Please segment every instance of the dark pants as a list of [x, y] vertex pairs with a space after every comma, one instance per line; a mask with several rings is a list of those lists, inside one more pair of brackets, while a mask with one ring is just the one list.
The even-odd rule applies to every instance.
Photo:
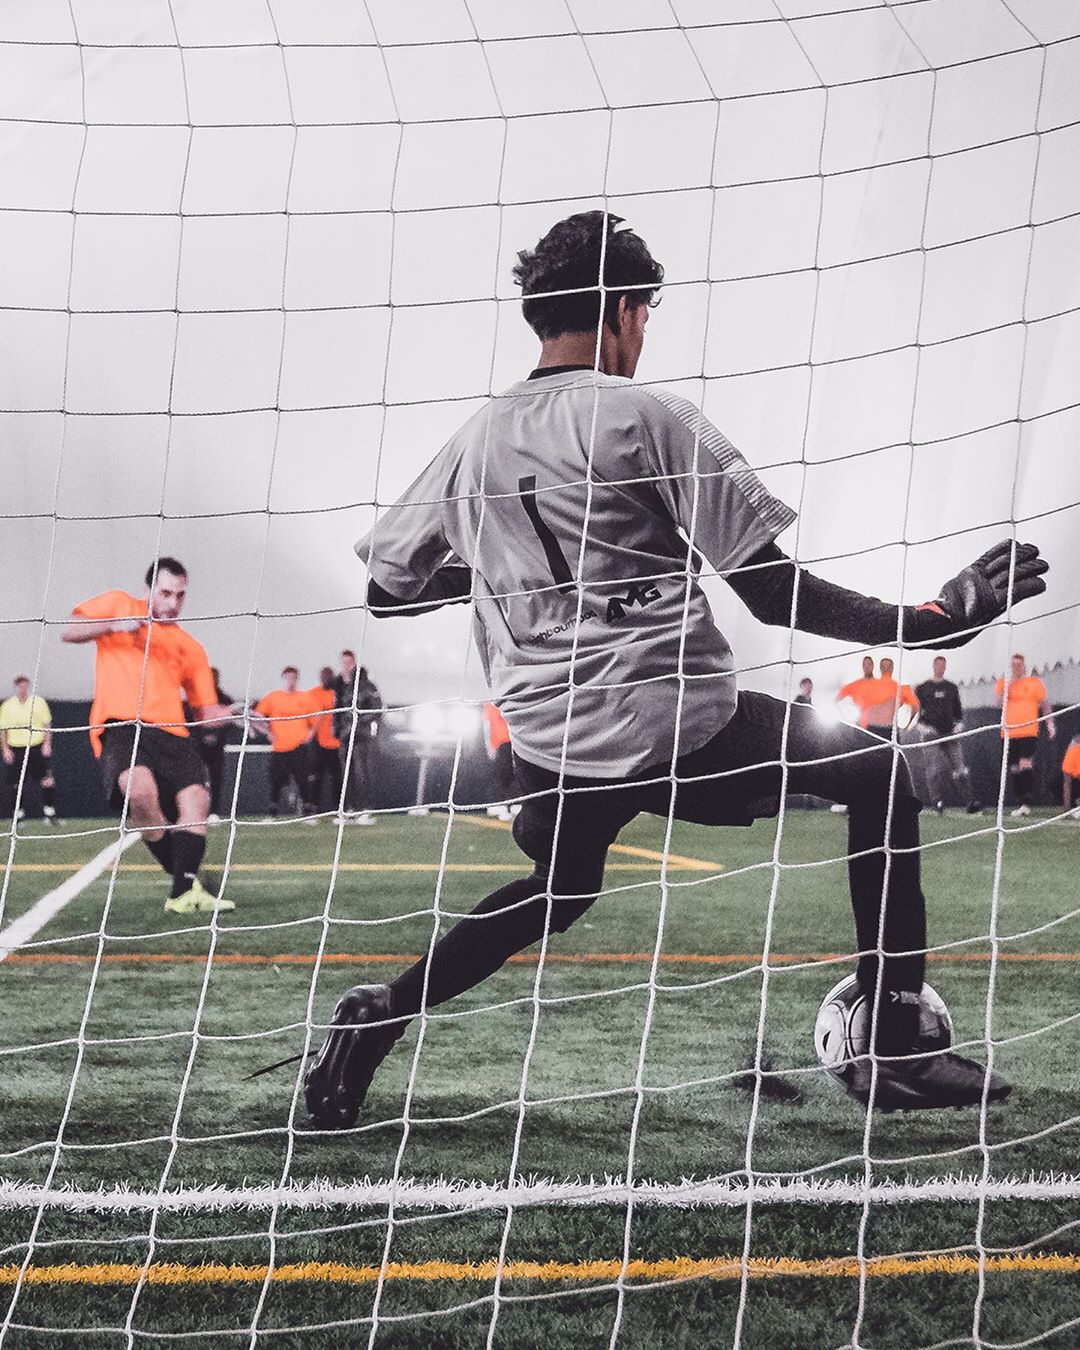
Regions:
[[347, 739], [343, 739], [340, 752], [345, 784], [345, 809], [358, 812], [370, 810], [374, 802], [374, 761], [376, 753], [375, 742], [363, 724], [358, 724], [351, 748]]
[[270, 763], [269, 767], [271, 810], [272, 814], [279, 814], [282, 793], [290, 781], [295, 783], [298, 795], [303, 804], [309, 777], [309, 745], [302, 745], [288, 751], [271, 751], [269, 758]]
[[329, 747], [316, 744], [309, 748], [312, 752], [310, 761], [307, 800], [311, 807], [318, 811], [321, 807], [323, 783], [329, 778], [331, 792], [331, 807], [338, 809], [341, 800], [342, 774], [340, 751], [338, 747]]
[[[893, 747], [854, 726], [823, 723], [809, 706], [792, 705], [784, 747], [785, 703], [761, 693], [741, 692], [733, 719], [707, 745], [677, 760], [674, 784], [667, 765], [618, 782], [563, 777], [517, 758], [518, 785], [526, 798], [514, 826], [515, 840], [536, 865], [533, 874], [498, 889], [437, 943], [431, 955], [426, 1004], [431, 1007], [469, 988], [500, 967], [509, 956], [539, 940], [546, 931], [563, 932], [594, 903], [602, 887], [606, 854], [622, 828], [642, 811], [702, 824], [748, 824], [755, 818], [777, 815], [782, 785], [781, 751], [788, 766], [786, 792], [821, 797], [848, 805], [848, 874], [858, 947], [860, 984], [871, 993], [876, 986], [882, 909], [883, 987], [888, 991], [920, 991], [925, 967], [925, 903], [920, 884], [918, 802], [905, 759]], [[420, 1010], [426, 958], [392, 985], [396, 1016], [411, 1016]], [[911, 1004], [898, 1003], [897, 1018], [909, 1022], [915, 1011]], [[885, 839], [893, 851], [886, 866]]]
[[225, 747], [223, 735], [218, 734], [210, 736], [202, 737], [193, 735], [199, 754], [206, 767], [209, 783], [210, 812], [214, 814], [220, 814], [224, 775]]

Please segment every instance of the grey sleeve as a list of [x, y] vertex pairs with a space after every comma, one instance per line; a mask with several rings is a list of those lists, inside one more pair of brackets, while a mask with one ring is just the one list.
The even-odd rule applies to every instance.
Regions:
[[356, 543], [355, 551], [368, 568], [370, 578], [392, 596], [404, 600], [414, 599], [451, 553], [444, 531], [443, 516], [444, 504], [453, 491], [456, 462], [448, 450], [443, 450], [425, 469], [395, 504], [386, 508], [371, 531]]
[[718, 572], [736, 568], [776, 537], [794, 521], [796, 513], [770, 494], [737, 450], [693, 403], [663, 390], [649, 390], [645, 421], [651, 440], [659, 493], [677, 523]]

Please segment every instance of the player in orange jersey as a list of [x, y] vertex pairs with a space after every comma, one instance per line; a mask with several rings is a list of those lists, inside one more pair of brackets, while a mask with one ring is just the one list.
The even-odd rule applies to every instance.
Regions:
[[311, 755], [307, 796], [310, 807], [317, 812], [321, 803], [323, 780], [329, 776], [333, 806], [340, 812], [343, 779], [340, 753], [341, 741], [335, 733], [335, 712], [337, 703], [335, 671], [330, 667], [325, 665], [320, 671], [320, 684], [307, 691], [308, 695], [317, 714], [314, 719], [316, 729], [314, 742], [310, 748]]
[[918, 711], [918, 701], [910, 686], [900, 685], [893, 677], [894, 662], [889, 658], [882, 658], [880, 665], [880, 675], [875, 678], [873, 657], [863, 657], [863, 677], [844, 685], [837, 694], [837, 700], [850, 699], [859, 710], [858, 725], [886, 740], [893, 739], [893, 728], [899, 708], [904, 705], [910, 708], [912, 718]]
[[142, 831], [143, 842], [173, 880], [165, 910], [181, 914], [235, 909], [234, 902], [211, 895], [197, 877], [205, 851], [209, 803], [206, 768], [193, 744], [183, 715], [182, 698], [185, 694], [195, 720], [220, 722], [231, 717], [232, 709], [218, 704], [212, 672], [203, 646], [177, 624], [187, 593], [187, 569], [174, 557], [161, 557], [149, 567], [145, 579], [147, 594], [141, 599], [122, 590], [107, 591], [77, 605], [62, 636], [65, 643], [96, 643], [95, 689], [90, 718], [90, 739], [101, 765], [106, 793], [113, 808], [127, 807], [127, 824]]
[[1053, 739], [1056, 733], [1052, 710], [1044, 683], [1036, 675], [1028, 675], [1024, 655], [1014, 654], [1011, 661], [1011, 671], [1008, 681], [1000, 677], [995, 686], [996, 704], [1005, 710], [1000, 736], [1006, 741], [1009, 774], [1013, 784], [1017, 805], [1011, 813], [1012, 817], [1025, 817], [1030, 815], [1035, 786], [1034, 761], [1038, 740], [1040, 717], [1045, 718], [1048, 735]]
[[1080, 820], [1080, 734], [1073, 737], [1065, 753], [1062, 764], [1063, 784], [1063, 803], [1065, 811], [1070, 813], [1075, 819]]
[[900, 709], [906, 706], [910, 711], [904, 726], [910, 725], [919, 711], [919, 702], [911, 686], [898, 683], [893, 675], [894, 663], [891, 658], [882, 658], [879, 664], [879, 677], [871, 682], [866, 692], [866, 729], [888, 741], [893, 738], [893, 728], [897, 723]]
[[267, 693], [255, 706], [251, 720], [256, 731], [269, 737], [271, 743], [270, 770], [271, 817], [281, 815], [281, 796], [290, 780], [294, 782], [306, 816], [313, 824], [316, 810], [306, 799], [309, 785], [311, 747], [316, 735], [316, 719], [311, 715], [318, 711], [310, 692], [298, 689], [298, 669], [290, 665], [282, 669], [283, 687]]

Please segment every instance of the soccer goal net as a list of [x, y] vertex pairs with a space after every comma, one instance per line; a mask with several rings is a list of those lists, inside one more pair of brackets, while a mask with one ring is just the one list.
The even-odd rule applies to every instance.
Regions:
[[[0, 1345], [402, 1345], [1067, 1346], [1080, 1338], [1078, 1021], [1080, 740], [1080, 468], [1080, 14], [1051, 0], [636, 0], [629, 4], [468, 0], [11, 1], [0, 7], [0, 576], [4, 873], [0, 895]], [[609, 500], [592, 468], [602, 417], [605, 336], [563, 363], [597, 394], [580, 481], [579, 548], [554, 538], [541, 465], [565, 444], [486, 445], [488, 460], [519, 453], [520, 534], [502, 540], [506, 559], [542, 545], [550, 579], [487, 590], [474, 552], [470, 602], [387, 620], [372, 613], [355, 541], [393, 528], [396, 502], [457, 430], [538, 365], [512, 268], [559, 219], [590, 210], [625, 219], [665, 269], [634, 381], [669, 419], [679, 414], [799, 565], [849, 590], [914, 606], [1002, 538], [1036, 543], [1051, 566], [1046, 590], [947, 655], [819, 637], [754, 620], [724, 579], [701, 471], [642, 472], [630, 427], [625, 488], [652, 512], [682, 500], [681, 631], [670, 669], [638, 677], [625, 649], [645, 637], [655, 566], [613, 597], [611, 651], [578, 648], [597, 597], [583, 566]], [[671, 806], [632, 819], [608, 851], [600, 897], [571, 927], [542, 889], [504, 907], [546, 906], [539, 936], [454, 997], [422, 1007], [376, 1074], [355, 1126], [310, 1128], [303, 1079], [347, 987], [382, 984], [425, 959], [484, 897], [532, 871], [513, 833], [520, 800], [471, 630], [479, 597], [516, 644], [554, 586], [570, 599], [540, 638], [570, 653], [550, 678], [561, 722], [551, 788], [555, 837], [573, 838], [590, 756], [601, 766], [638, 678], [672, 685], [676, 743], [651, 762], [672, 783], [688, 698], [698, 585], [730, 649], [738, 688], [813, 704], [782, 715], [779, 810], [743, 828], [699, 825]], [[1011, 1096], [950, 1111], [866, 1111], [822, 1061], [859, 1030], [843, 1002], [814, 1042], [820, 1004], [860, 958], [847, 891], [866, 859], [820, 794], [795, 790], [788, 747], [792, 716], [876, 726], [893, 742], [890, 819], [907, 764], [924, 805], [920, 840], [883, 851], [927, 895], [927, 979], [951, 1015], [953, 1049], [1011, 1082]], [[215, 715], [190, 738], [162, 733], [164, 686]], [[135, 731], [110, 781], [88, 735], [96, 717]], [[502, 495], [420, 491], [428, 512], [499, 514]], [[923, 685], [945, 680], [960, 702], [943, 725]], [[134, 669], [136, 714], [107, 708]], [[187, 640], [201, 644], [218, 678], [208, 687]], [[189, 771], [196, 741], [214, 796]]]

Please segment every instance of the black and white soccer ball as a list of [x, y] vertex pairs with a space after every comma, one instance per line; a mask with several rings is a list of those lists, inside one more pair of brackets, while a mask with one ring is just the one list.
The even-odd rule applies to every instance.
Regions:
[[[860, 987], [856, 976], [851, 975], [838, 982], [823, 999], [817, 1015], [814, 1032], [815, 1051], [820, 1062], [827, 1071], [845, 1085], [849, 1082], [855, 1061], [869, 1052], [870, 1002]], [[929, 984], [923, 983], [919, 1002], [919, 1033], [913, 1049], [915, 1053], [929, 1053], [946, 1049], [951, 1045], [953, 1037], [952, 1019], [945, 1001]]]

